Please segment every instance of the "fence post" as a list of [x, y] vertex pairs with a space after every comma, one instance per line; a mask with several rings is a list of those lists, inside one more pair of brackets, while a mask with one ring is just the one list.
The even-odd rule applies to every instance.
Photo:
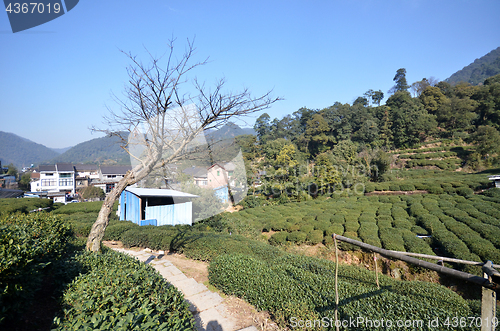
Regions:
[[[496, 291], [492, 290], [488, 288], [482, 287], [482, 294], [481, 317], [481, 331], [494, 331], [498, 322], [496, 318]], [[492, 264], [490, 260], [482, 267], [483, 271], [483, 277], [489, 280], [489, 282], [492, 282], [492, 278], [498, 278], [499, 274], [496, 270], [492, 268]]]

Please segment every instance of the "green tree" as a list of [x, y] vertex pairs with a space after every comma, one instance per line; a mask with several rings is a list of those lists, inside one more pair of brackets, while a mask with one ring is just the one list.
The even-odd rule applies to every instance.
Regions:
[[475, 133], [471, 134], [471, 140], [476, 146], [476, 152], [480, 154], [483, 157], [493, 154], [498, 153], [500, 148], [500, 133], [494, 128], [490, 126], [480, 126]]
[[419, 142], [424, 140], [427, 136], [432, 134], [438, 126], [434, 116], [429, 114], [424, 108], [419, 99], [413, 99], [408, 91], [399, 91], [392, 95], [388, 100], [386, 104], [390, 109], [391, 117], [393, 138], [395, 147], [399, 148], [404, 147], [410, 147]]
[[449, 99], [442, 92], [438, 87], [431, 86], [427, 86], [422, 92], [419, 97], [424, 107], [428, 112], [430, 114], [436, 115], [442, 107], [449, 107], [451, 103]]
[[248, 160], [252, 160], [256, 157], [257, 149], [257, 137], [253, 135], [240, 135], [236, 137], [235, 138], [235, 142], [241, 149], [244, 158]]
[[18, 171], [16, 167], [15, 167], [13, 163], [11, 163], [7, 166], [8, 168], [7, 175], [15, 176], [17, 179]]
[[428, 87], [432, 86], [432, 83], [426, 78], [424, 78], [420, 81], [414, 82], [410, 87], [410, 88], [413, 93], [415, 97], [419, 97], [424, 90]]
[[87, 186], [80, 192], [82, 199], [86, 200], [97, 199], [101, 199], [105, 197], [105, 193], [104, 192], [101, 188], [93, 186]]
[[389, 93], [394, 93], [408, 90], [410, 86], [408, 84], [406, 78], [406, 70], [405, 68], [402, 68], [398, 69], [395, 76], [393, 80], [396, 84], [390, 89]]
[[20, 179], [19, 182], [19, 188], [26, 191], [30, 190], [31, 174], [31, 172], [26, 172], [22, 174]]
[[263, 154], [264, 154], [266, 161], [267, 164], [274, 164], [274, 161], [285, 145], [290, 144], [290, 142], [283, 138], [278, 139], [266, 142], [261, 148]]
[[477, 108], [478, 118], [477, 125], [489, 125], [496, 128], [496, 129], [500, 129], [500, 82], [496, 82], [500, 80], [500, 76], [499, 74], [497, 79], [495, 79], [497, 76], [491, 78], [486, 80], [484, 86], [480, 87], [479, 89], [472, 98], [477, 102]]
[[322, 153], [330, 149], [333, 144], [333, 140], [329, 133], [330, 129], [327, 122], [320, 113], [315, 113], [312, 117], [307, 123], [306, 129], [304, 135], [304, 141], [307, 146], [307, 151], [311, 156], [315, 156], [320, 153]]
[[368, 100], [371, 100], [371, 103], [378, 104], [376, 105], [380, 106], [380, 103], [384, 97], [384, 93], [381, 90], [375, 91], [371, 89], [366, 92], [362, 95]]
[[257, 136], [259, 140], [259, 144], [263, 144], [266, 142], [267, 136], [270, 132], [270, 116], [266, 113], [265, 113], [260, 116], [257, 119], [254, 126], [254, 130], [257, 132]]
[[340, 174], [339, 169], [335, 168], [330, 154], [324, 153], [320, 153], [315, 159], [315, 163], [313, 169], [314, 182], [316, 185], [319, 192], [323, 194], [334, 191], [336, 186], [341, 183], [341, 178]]

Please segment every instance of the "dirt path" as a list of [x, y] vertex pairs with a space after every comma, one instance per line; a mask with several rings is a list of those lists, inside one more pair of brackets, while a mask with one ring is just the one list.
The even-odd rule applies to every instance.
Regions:
[[[272, 322], [268, 313], [264, 311], [259, 312], [251, 305], [243, 300], [233, 296], [226, 295], [213, 286], [209, 284], [208, 275], [208, 263], [189, 259], [180, 254], [172, 253], [167, 253], [161, 258], [169, 261], [189, 278], [193, 278], [196, 282], [201, 283], [208, 287], [210, 291], [218, 293], [223, 299], [223, 303], [230, 315], [236, 319], [236, 330], [242, 329], [253, 325], [258, 329], [264, 331], [275, 331], [280, 330], [276, 324]], [[104, 245], [111, 248], [124, 248], [121, 242], [117, 241], [103, 241]], [[140, 251], [140, 248], [128, 248], [132, 250]]]

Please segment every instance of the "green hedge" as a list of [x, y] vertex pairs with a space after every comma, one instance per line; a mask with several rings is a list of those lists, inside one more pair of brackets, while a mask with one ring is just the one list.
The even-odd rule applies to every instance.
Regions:
[[18, 318], [20, 314], [25, 313], [37, 290], [41, 287], [44, 276], [43, 270], [49, 264], [60, 257], [64, 252], [68, 242], [72, 235], [70, 228], [64, 222], [62, 218], [41, 212], [25, 215], [20, 213], [4, 217], [0, 221], [0, 325], [5, 318]]
[[24, 213], [41, 208], [53, 208], [53, 200], [49, 199], [33, 198], [8, 198], [6, 199], [0, 199], [0, 216], [12, 214], [18, 212]]
[[62, 300], [62, 311], [54, 321], [54, 330], [143, 330], [147, 329], [162, 330], [195, 330], [193, 317], [181, 293], [167, 282], [154, 268], [126, 255], [107, 250], [104, 254], [83, 253], [76, 257], [76, 261], [81, 264], [83, 273], [74, 280], [65, 291]]
[[[329, 261], [287, 254], [267, 261], [241, 254], [220, 255], [211, 262], [209, 268], [209, 281], [227, 294], [234, 295], [243, 298], [261, 310], [268, 310], [275, 318], [281, 327], [292, 327], [291, 318], [305, 319], [333, 318], [335, 305], [334, 278], [335, 264]], [[450, 290], [440, 285], [420, 282], [401, 282], [383, 275], [379, 275], [380, 290], [376, 287], [374, 273], [351, 266], [339, 265], [339, 316], [341, 320], [361, 318], [376, 320], [414, 320], [420, 319], [427, 321], [437, 318], [444, 319], [449, 316], [470, 316], [471, 312], [467, 302]], [[371, 326], [358, 324], [355, 330], [373, 330]], [[420, 330], [436, 330], [428, 326], [426, 322]]]

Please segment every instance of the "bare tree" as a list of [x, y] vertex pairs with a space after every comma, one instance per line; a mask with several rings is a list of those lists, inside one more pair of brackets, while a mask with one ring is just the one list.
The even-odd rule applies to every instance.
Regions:
[[[116, 98], [119, 107], [119, 111], [113, 111], [105, 118], [108, 128], [104, 129], [93, 128], [93, 130], [120, 137], [122, 142], [121, 147], [131, 156], [132, 167], [107, 196], [87, 239], [87, 250], [98, 251], [106, 228], [113, 205], [125, 188], [143, 179], [153, 171], [164, 168], [168, 165], [193, 156], [199, 151], [199, 146], [203, 144], [203, 131], [220, 127], [234, 117], [243, 116], [268, 108], [281, 98], [273, 98], [270, 91], [260, 96], [255, 97], [246, 89], [236, 93], [224, 92], [225, 81], [221, 79], [210, 89], [191, 76], [193, 70], [207, 63], [207, 59], [200, 62], [193, 61], [195, 49], [192, 42], [188, 41], [185, 51], [179, 59], [175, 58], [174, 43], [170, 42], [168, 52], [162, 57], [155, 57], [150, 52], [148, 65], [143, 63], [133, 55], [126, 53], [132, 64], [127, 69], [129, 78], [124, 99]], [[189, 82], [193, 83], [190, 87]]]

